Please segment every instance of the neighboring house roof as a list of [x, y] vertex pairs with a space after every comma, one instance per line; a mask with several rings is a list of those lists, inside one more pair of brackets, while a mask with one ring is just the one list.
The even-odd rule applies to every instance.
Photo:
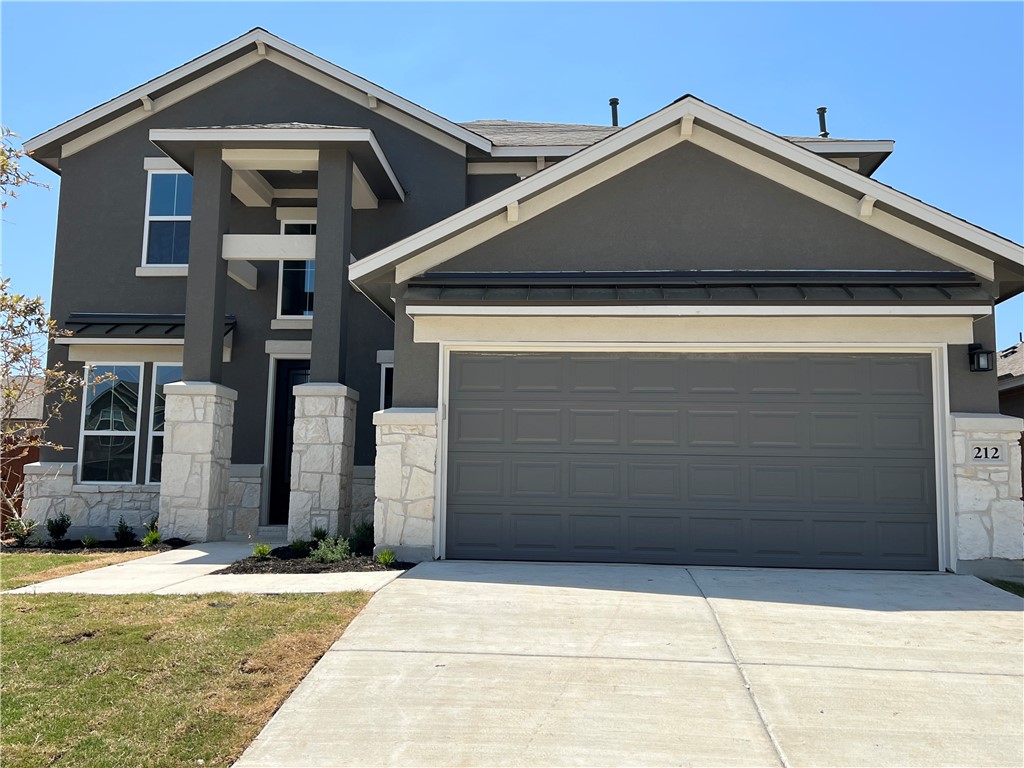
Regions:
[[16, 422], [42, 421], [44, 417], [44, 403], [45, 379], [38, 377], [26, 379], [22, 376], [15, 376], [10, 383], [3, 388], [7, 389], [10, 385], [21, 391], [21, 395], [16, 398], [12, 408], [11, 421]]
[[588, 146], [620, 130], [618, 127], [593, 125], [511, 121], [507, 120], [476, 120], [459, 124], [490, 140], [495, 147], [516, 146]]
[[[406, 281], [536, 215], [682, 141], [689, 141], [843, 212], [987, 280], [994, 280], [996, 262], [1018, 279], [1024, 276], [1024, 250], [1020, 245], [949, 214], [821, 156], [698, 99], [691, 94], [506, 189], [423, 230], [354, 263], [349, 272], [357, 287], [394, 269], [396, 282]], [[619, 154], [627, 158], [604, 163]]]
[[107, 127], [96, 140], [117, 132], [190, 95], [178, 92], [181, 87], [191, 83], [200, 90], [263, 60], [285, 65], [287, 59], [294, 64], [292, 68], [310, 79], [326, 77], [338, 85], [342, 95], [383, 112], [389, 107], [446, 134], [457, 141], [484, 151], [492, 149], [489, 140], [412, 102], [280, 38], [261, 28], [254, 28], [243, 35], [154, 79], [24, 142], [25, 152], [57, 173], [64, 146], [73, 141], [85, 142], [89, 133], [101, 126]]
[[1005, 349], [998, 353], [997, 360], [997, 373], [1000, 392], [1024, 386], [1024, 341]]

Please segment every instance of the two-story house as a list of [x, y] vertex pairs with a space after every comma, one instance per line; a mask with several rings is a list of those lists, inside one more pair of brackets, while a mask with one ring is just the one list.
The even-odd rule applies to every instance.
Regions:
[[38, 519], [64, 508], [81, 531], [159, 516], [163, 533], [191, 539], [307, 537], [315, 526], [344, 534], [354, 520], [373, 517], [377, 543], [405, 559], [464, 558], [994, 571], [1019, 567], [1022, 551], [1019, 420], [998, 415], [993, 305], [1024, 289], [1022, 247], [871, 179], [893, 142], [777, 136], [689, 95], [627, 127], [481, 121], [456, 124], [258, 28], [25, 143], [33, 159], [62, 176], [51, 312], [73, 334], [53, 354], [53, 361], [85, 368], [92, 382], [52, 435], [72, 450], [31, 467], [27, 508]]

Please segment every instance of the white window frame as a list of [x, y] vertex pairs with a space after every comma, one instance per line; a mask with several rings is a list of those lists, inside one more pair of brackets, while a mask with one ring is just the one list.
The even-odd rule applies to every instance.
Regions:
[[[134, 432], [111, 430], [86, 430], [85, 426], [90, 380], [93, 369], [101, 367], [137, 367], [139, 371], [136, 412], [140, 417], [145, 376], [145, 365], [141, 362], [119, 362], [91, 361], [85, 364], [79, 436], [78, 463], [77, 479], [79, 483], [91, 485], [137, 485], [138, 464], [140, 445], [140, 421], [137, 417]], [[85, 437], [134, 437], [132, 476], [131, 481], [83, 480], [84, 460], [84, 447]]]
[[142, 266], [149, 268], [159, 268], [166, 269], [187, 267], [187, 262], [183, 264], [168, 264], [164, 263], [152, 264], [148, 263], [148, 241], [151, 222], [162, 221], [186, 221], [191, 222], [192, 216], [168, 216], [150, 215], [150, 209], [152, 182], [154, 176], [162, 174], [179, 174], [190, 175], [182, 169], [147, 169], [147, 183], [145, 205], [144, 234], [142, 250]]
[[[284, 260], [280, 260], [277, 287], [276, 319], [290, 321], [300, 320], [311, 321], [314, 315], [312, 314], [289, 315], [283, 314], [282, 308], [283, 288], [283, 268]], [[285, 226], [291, 224], [316, 225], [316, 219], [282, 219], [280, 222], [280, 234], [285, 236]], [[315, 283], [314, 285], [314, 296], [315, 294]]]
[[155, 411], [155, 398], [158, 385], [158, 369], [170, 367], [182, 368], [182, 363], [159, 362], [153, 364], [150, 385], [149, 411], [146, 460], [145, 469], [145, 485], [160, 485], [159, 481], [154, 481], [151, 476], [154, 438], [165, 436], [165, 430], [156, 431], [154, 427]]

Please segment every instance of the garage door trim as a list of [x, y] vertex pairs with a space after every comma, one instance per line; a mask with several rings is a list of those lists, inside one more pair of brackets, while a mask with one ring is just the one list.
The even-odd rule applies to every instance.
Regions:
[[938, 563], [938, 571], [954, 568], [956, 560], [956, 527], [950, 517], [952, 480], [949, 470], [952, 437], [949, 427], [947, 344], [918, 345], [896, 344], [747, 344], [639, 343], [629, 344], [533, 343], [440, 343], [439, 347], [439, 389], [440, 417], [436, 474], [436, 510], [434, 518], [434, 538], [436, 557], [446, 559], [448, 451], [448, 412], [452, 353], [550, 352], [623, 353], [649, 353], [653, 352], [715, 354], [764, 353], [793, 354], [912, 354], [929, 355], [931, 362], [933, 425], [934, 432]]

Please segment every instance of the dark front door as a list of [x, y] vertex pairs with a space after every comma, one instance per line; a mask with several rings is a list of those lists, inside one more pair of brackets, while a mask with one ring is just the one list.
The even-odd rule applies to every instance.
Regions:
[[293, 388], [298, 385], [308, 383], [310, 374], [309, 360], [278, 360], [276, 365], [273, 413], [270, 490], [268, 520], [269, 525], [287, 525], [288, 517], [295, 403]]
[[555, 353], [452, 354], [447, 499], [447, 556], [453, 558], [631, 562], [678, 564], [935, 570], [937, 564], [932, 392], [929, 356], [888, 354], [595, 354]]

